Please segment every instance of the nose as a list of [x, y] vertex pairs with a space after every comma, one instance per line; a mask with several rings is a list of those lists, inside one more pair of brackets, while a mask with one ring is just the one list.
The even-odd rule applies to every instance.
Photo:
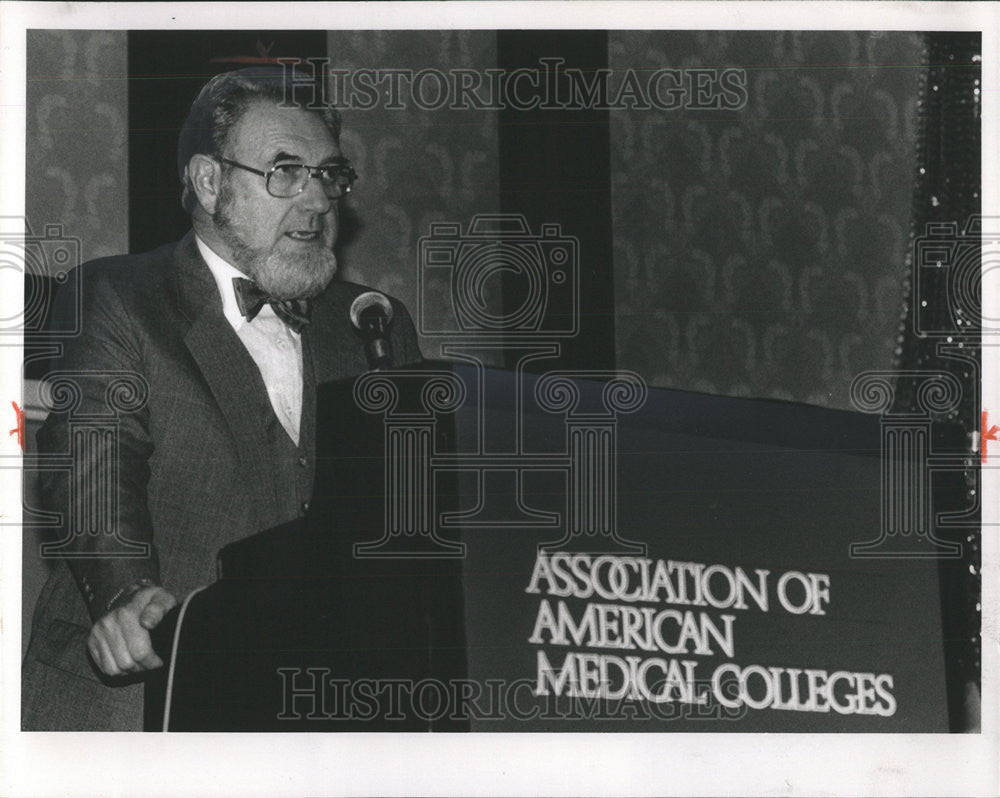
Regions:
[[321, 215], [327, 214], [333, 202], [327, 195], [318, 173], [311, 173], [304, 187], [297, 197], [298, 203], [302, 209]]

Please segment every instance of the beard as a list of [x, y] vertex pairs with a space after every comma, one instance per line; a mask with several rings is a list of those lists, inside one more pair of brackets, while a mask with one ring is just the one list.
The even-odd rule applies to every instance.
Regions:
[[212, 216], [218, 234], [230, 249], [236, 267], [256, 283], [262, 290], [275, 299], [305, 299], [314, 297], [323, 291], [332, 279], [337, 269], [336, 255], [318, 239], [313, 246], [304, 247], [287, 241], [283, 238], [270, 248], [249, 246], [244, 235], [244, 227], [235, 208], [236, 202], [227, 179], [221, 187], [215, 211]]

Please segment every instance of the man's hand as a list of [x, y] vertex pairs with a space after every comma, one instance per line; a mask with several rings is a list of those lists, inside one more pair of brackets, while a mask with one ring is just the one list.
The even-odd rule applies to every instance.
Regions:
[[103, 673], [109, 676], [116, 676], [160, 668], [163, 663], [153, 650], [149, 633], [178, 601], [171, 593], [159, 586], [147, 586], [136, 591], [125, 604], [117, 607], [95, 622], [88, 637], [87, 646], [92, 658]]

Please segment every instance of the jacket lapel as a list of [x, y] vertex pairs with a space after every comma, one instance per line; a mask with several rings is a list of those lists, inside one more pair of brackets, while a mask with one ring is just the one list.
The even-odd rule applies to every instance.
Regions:
[[317, 386], [329, 381], [360, 374], [368, 370], [362, 343], [351, 325], [349, 314], [350, 306], [356, 294], [335, 279], [315, 301], [311, 324], [306, 329], [312, 353]]
[[260, 509], [266, 511], [258, 516], [262, 522], [277, 513], [277, 498], [271, 491], [262, 491], [259, 487], [273, 484], [266, 469], [268, 457], [262, 423], [257, 420], [262, 401], [268, 406], [266, 390], [257, 366], [222, 313], [222, 302], [214, 278], [201, 257], [192, 231], [179, 243], [174, 255], [174, 283], [179, 309], [191, 324], [184, 336], [184, 341], [207, 384], [226, 422], [249, 480], [247, 495], [264, 504]]

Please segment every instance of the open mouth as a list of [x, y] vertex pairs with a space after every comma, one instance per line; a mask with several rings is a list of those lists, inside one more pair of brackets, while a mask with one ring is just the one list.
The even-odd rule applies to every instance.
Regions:
[[320, 238], [320, 231], [288, 231], [285, 235], [293, 240], [306, 242], [315, 241]]

